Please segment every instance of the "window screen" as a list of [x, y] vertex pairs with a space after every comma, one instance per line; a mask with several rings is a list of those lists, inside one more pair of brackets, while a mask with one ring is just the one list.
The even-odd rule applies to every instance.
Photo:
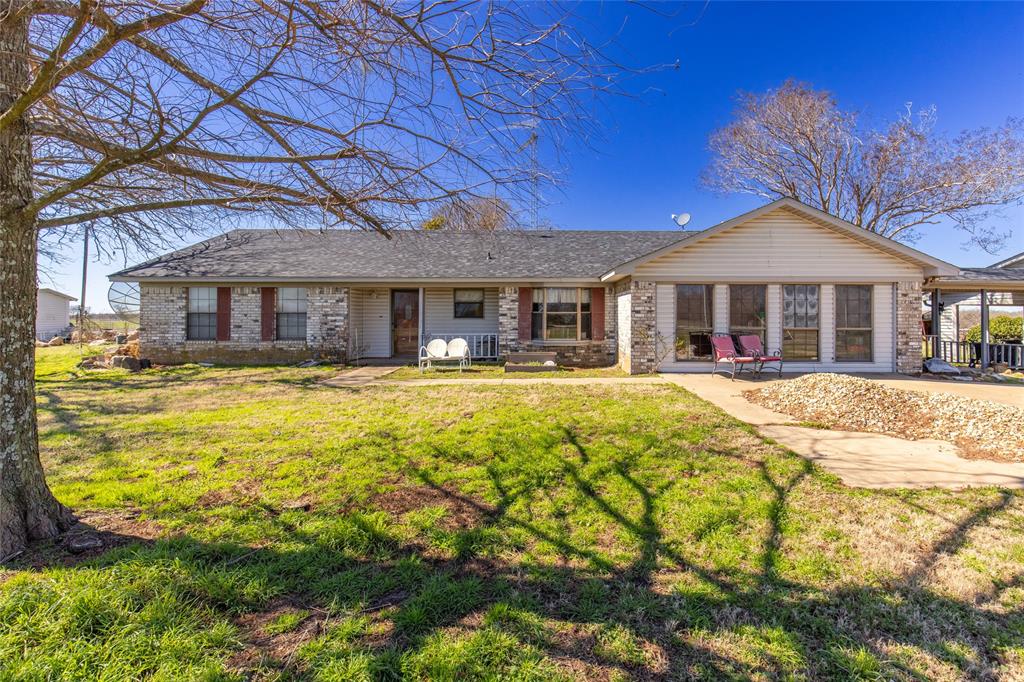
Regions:
[[713, 285], [704, 285], [681, 284], [676, 286], [676, 335], [675, 354], [677, 360], [702, 360], [711, 358], [711, 338], [713, 330]]
[[873, 344], [872, 315], [872, 287], [865, 285], [836, 285], [836, 361], [871, 361]]
[[764, 346], [765, 340], [766, 316], [765, 296], [766, 285], [729, 285], [730, 305], [730, 333], [737, 336], [742, 335], [757, 335]]

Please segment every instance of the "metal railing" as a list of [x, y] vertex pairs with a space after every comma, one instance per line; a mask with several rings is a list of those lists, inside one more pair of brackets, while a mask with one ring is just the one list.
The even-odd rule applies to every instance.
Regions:
[[[954, 364], [981, 365], [981, 343], [977, 342], [943, 340], [934, 335], [925, 337], [923, 350], [925, 358], [936, 357]], [[1012, 368], [1016, 369], [1024, 367], [1024, 344], [1008, 343], [989, 343], [989, 364], [1005, 364]]]
[[459, 337], [465, 340], [469, 346], [472, 359], [498, 359], [498, 333], [437, 333], [429, 331], [424, 333], [422, 341], [424, 345], [434, 339], [442, 339], [447, 342]]

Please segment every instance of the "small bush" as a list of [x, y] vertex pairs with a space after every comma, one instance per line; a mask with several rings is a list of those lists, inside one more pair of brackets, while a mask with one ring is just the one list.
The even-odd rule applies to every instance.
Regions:
[[[1022, 336], [1022, 319], [1004, 315], [992, 317], [989, 321], [990, 340], [995, 343], [1004, 342], [1010, 340], [1020, 340]], [[968, 330], [965, 336], [965, 341], [977, 343], [981, 341], [981, 329], [980, 324], [972, 327]]]

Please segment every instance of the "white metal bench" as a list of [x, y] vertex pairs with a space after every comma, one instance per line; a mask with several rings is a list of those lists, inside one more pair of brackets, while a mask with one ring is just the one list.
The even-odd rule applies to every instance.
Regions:
[[461, 338], [456, 338], [446, 343], [443, 339], [433, 339], [427, 345], [420, 347], [418, 365], [421, 372], [427, 369], [431, 369], [434, 364], [457, 363], [460, 371], [466, 367], [471, 367], [472, 361], [470, 350], [466, 341]]

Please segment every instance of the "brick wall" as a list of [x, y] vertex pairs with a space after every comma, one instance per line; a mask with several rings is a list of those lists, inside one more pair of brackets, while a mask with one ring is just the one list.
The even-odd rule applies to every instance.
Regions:
[[656, 286], [655, 282], [632, 281], [630, 285], [630, 302], [631, 306], [630, 325], [630, 354], [628, 370], [630, 374], [642, 374], [655, 372], [658, 365], [656, 311]]
[[499, 355], [504, 356], [519, 349], [518, 332], [518, 313], [519, 287], [500, 287], [498, 293], [498, 335]]
[[920, 374], [922, 370], [922, 348], [921, 315], [922, 288], [920, 282], [898, 282], [896, 289], [896, 366], [898, 373], [911, 374]]
[[519, 287], [500, 287], [499, 291], [498, 306], [498, 325], [499, 355], [504, 356], [511, 352], [540, 351], [557, 353], [557, 363], [568, 366], [585, 367], [601, 367], [614, 365], [616, 361], [617, 315], [616, 303], [610, 286], [605, 288], [605, 332], [604, 339], [600, 341], [582, 341], [571, 343], [548, 344], [538, 341], [520, 342], [518, 334], [518, 320]]
[[140, 350], [144, 357], [163, 364], [206, 361], [230, 364], [272, 364], [319, 358], [340, 362], [345, 360], [348, 343], [349, 307], [349, 291], [347, 287], [321, 286], [307, 288], [307, 340], [261, 340], [261, 288], [256, 286], [234, 286], [231, 295], [231, 339], [226, 341], [187, 340], [187, 286], [141, 285]]

